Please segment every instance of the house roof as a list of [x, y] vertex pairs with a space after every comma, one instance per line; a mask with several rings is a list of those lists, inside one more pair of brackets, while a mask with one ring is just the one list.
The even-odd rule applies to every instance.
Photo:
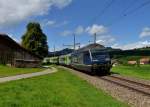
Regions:
[[22, 46], [15, 41], [7, 35], [5, 34], [0, 34], [0, 39], [8, 42], [8, 47], [15, 48], [13, 49], [18, 48], [26, 52], [27, 52], [32, 55], [41, 59], [43, 58], [33, 53]]
[[143, 62], [147, 61], [150, 61], [150, 58], [146, 57], [148, 58], [141, 58], [140, 61], [145, 61]]
[[88, 51], [90, 49], [104, 49], [106, 48], [102, 45], [95, 43], [94, 44], [90, 44], [82, 48], [81, 48], [78, 50], [76, 51]]

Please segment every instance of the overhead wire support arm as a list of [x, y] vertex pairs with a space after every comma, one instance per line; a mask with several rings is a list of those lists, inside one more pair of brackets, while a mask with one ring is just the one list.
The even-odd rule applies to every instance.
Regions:
[[76, 36], [73, 32], [73, 45], [64, 45], [63, 43], [63, 46], [69, 47], [73, 47], [74, 51], [76, 50], [76, 46], [78, 45], [80, 49], [80, 43], [76, 43]]
[[94, 35], [94, 44], [96, 44], [97, 36], [96, 38], [97, 34], [95, 32]]
[[74, 38], [74, 51], [76, 47], [76, 45], [75, 47], [76, 43], [76, 36], [77, 35], [73, 34]]
[[56, 49], [55, 45], [53, 46], [54, 50], [54, 56], [55, 58], [55, 53]]

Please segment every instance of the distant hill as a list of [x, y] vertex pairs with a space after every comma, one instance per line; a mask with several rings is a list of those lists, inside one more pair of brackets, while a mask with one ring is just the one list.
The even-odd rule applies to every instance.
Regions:
[[[110, 47], [106, 47], [106, 50], [110, 53], [111, 58], [116, 58], [127, 57], [142, 56], [150, 56], [150, 47], [139, 48], [137, 49], [128, 50], [114, 49]], [[53, 52], [49, 52], [49, 56], [48, 54], [49, 57], [55, 56], [58, 56], [68, 54], [73, 52], [75, 50], [67, 48], [65, 49], [64, 49], [60, 51]], [[101, 48], [105, 48], [103, 45], [97, 44], [90, 44], [86, 46], [81, 48], [80, 50], [79, 48], [79, 52], [81, 50], [86, 50], [95, 48], [97, 49]]]
[[48, 57], [57, 56], [68, 54], [73, 52], [73, 49], [65, 48], [67, 49], [64, 49], [60, 51], [53, 52], [49, 52]]
[[120, 49], [115, 49], [111, 47], [106, 47], [107, 51], [123, 51]]
[[148, 48], [143, 48], [128, 50], [123, 50], [119, 49], [107, 48], [110, 55], [112, 59], [116, 59], [118, 63], [125, 65], [127, 65], [129, 60], [133, 60], [137, 61], [144, 57], [150, 57], [150, 48], [146, 47]]
[[[49, 57], [56, 56], [65, 55], [73, 52], [75, 50], [67, 48], [65, 49], [64, 49], [60, 51], [53, 52], [49, 52], [49, 56], [48, 54]], [[105, 48], [103, 45], [97, 44], [90, 44], [88, 45], [83, 47], [75, 51], [85, 51], [90, 49], [94, 49], [92, 48], [96, 49]]]
[[112, 57], [116, 56], [114, 57], [121, 56], [150, 56], [150, 50], [134, 49], [135, 50], [113, 50], [113, 49], [109, 51], [109, 52]]
[[140, 48], [137, 50], [150, 50], [150, 47], [142, 47], [144, 48]]

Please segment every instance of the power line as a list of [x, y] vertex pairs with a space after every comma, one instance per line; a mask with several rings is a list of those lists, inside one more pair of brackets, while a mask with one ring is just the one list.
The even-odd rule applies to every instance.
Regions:
[[[110, 26], [115, 22], [118, 21], [118, 22], [122, 20], [123, 19], [125, 18], [123, 18], [125, 13], [132, 7], [134, 6], [132, 5], [134, 5], [140, 0], [134, 0], [132, 1], [131, 1], [129, 5], [123, 10], [119, 17], [116, 18], [115, 21], [110, 23], [111, 24], [106, 25], [109, 26]], [[122, 15], [122, 13], [123, 13], [123, 14]]]
[[55, 56], [55, 45], [53, 46], [54, 50], [54, 58]]
[[77, 35], [73, 34], [74, 40], [74, 51], [76, 48], [76, 36]]
[[76, 43], [76, 36], [77, 35], [73, 34], [73, 45], [64, 45], [63, 43], [63, 46], [69, 47], [73, 47], [75, 52], [76, 49], [77, 44], [78, 45], [80, 49], [80, 43]]
[[[123, 15], [119, 17], [113, 22], [112, 22], [106, 26], [111, 26], [116, 23], [119, 22], [128, 16], [134, 13], [139, 10], [145, 6], [150, 4], [150, 0], [148, 1], [147, 1], [143, 3], [137, 7], [133, 9], [132, 10], [122, 14]], [[132, 5], [131, 4], [131, 6], [132, 6]], [[126, 9], [126, 11], [127, 11], [127, 10]]]
[[142, 8], [145, 6], [150, 4], [150, 0], [149, 0], [145, 2], [140, 5], [134, 9], [130, 11], [125, 14], [124, 15], [124, 16], [128, 16], [128, 15], [133, 13]]
[[131, 1], [129, 5], [124, 9], [122, 13], [126, 13], [128, 10], [129, 9], [132, 7], [134, 6], [132, 5], [134, 5], [140, 0], [134, 0], [132, 1]]
[[115, 0], [112, 0], [107, 2], [105, 7], [100, 11], [98, 15], [94, 17], [90, 23], [91, 24], [92, 24], [96, 21], [98, 21], [96, 20], [100, 17], [111, 7]]
[[[97, 14], [98, 15], [94, 17], [89, 23], [90, 25], [97, 21], [98, 18], [105, 14], [105, 13], [112, 5], [115, 1], [116, 0], [110, 0], [112, 1], [108, 0], [106, 3], [105, 7]], [[95, 32], [94, 37], [94, 43], [96, 43], [96, 39], [97, 35], [95, 34], [98, 32]], [[91, 42], [90, 40], [89, 43]]]

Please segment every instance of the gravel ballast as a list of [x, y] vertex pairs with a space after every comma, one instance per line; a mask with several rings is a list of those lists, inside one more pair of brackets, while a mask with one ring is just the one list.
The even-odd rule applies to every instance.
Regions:
[[[109, 82], [101, 79], [95, 76], [92, 76], [82, 72], [77, 71], [67, 68], [63, 67], [63, 68], [68, 70], [72, 73], [76, 75], [85, 80], [96, 87], [96, 88], [104, 90], [105, 92], [109, 94], [113, 97], [120, 101], [127, 103], [129, 106], [134, 107], [150, 107], [150, 96], [147, 96], [140, 93], [134, 91], [127, 88], [125, 88], [115, 84]], [[138, 81], [142, 82], [144, 81], [143, 80], [139, 81], [141, 80], [135, 80]], [[146, 82], [144, 82], [144, 83], [148, 83]], [[132, 79], [131, 77], [130, 79]]]

